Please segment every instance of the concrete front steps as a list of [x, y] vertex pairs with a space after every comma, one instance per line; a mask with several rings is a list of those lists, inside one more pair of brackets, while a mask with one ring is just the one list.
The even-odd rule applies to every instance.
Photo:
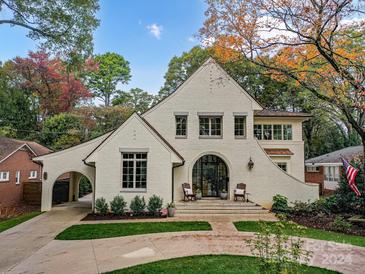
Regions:
[[185, 202], [181, 201], [175, 203], [177, 216], [186, 215], [199, 215], [203, 214], [205, 215], [228, 214], [265, 214], [269, 213], [269, 211], [254, 203], [250, 202], [235, 201], [215, 199], [203, 199], [201, 200]]

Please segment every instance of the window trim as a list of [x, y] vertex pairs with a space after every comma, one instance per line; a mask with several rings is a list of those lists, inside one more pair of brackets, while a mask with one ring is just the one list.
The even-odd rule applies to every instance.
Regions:
[[[236, 113], [234, 113], [234, 127], [233, 131], [235, 139], [246, 139], [247, 137], [247, 115], [240, 114]], [[244, 118], [243, 133], [245, 134], [241, 135], [236, 135], [236, 118]]]
[[[271, 124], [267, 123], [256, 123], [258, 124], [254, 124], [253, 129], [254, 129], [253, 134], [255, 139], [262, 141], [293, 141], [293, 126], [292, 124], [282, 123], [283, 124], [275, 123]], [[274, 126], [278, 126], [280, 125], [281, 127], [281, 139], [275, 139], [274, 134]], [[264, 136], [264, 126], [271, 126], [271, 139], [265, 139]], [[284, 138], [284, 128], [285, 126], [290, 127], [290, 137], [292, 138]], [[258, 138], [257, 137], [255, 133], [255, 127], [259, 127], [258, 126], [261, 128], [260, 131], [260, 139]]]
[[[186, 139], [188, 134], [188, 115], [184, 114], [183, 115], [181, 114], [175, 114], [175, 138], [178, 139]], [[184, 117], [185, 119], [185, 135], [178, 135], [177, 132], [177, 118], [180, 117]]]
[[[121, 156], [121, 172], [120, 170], [121, 178], [121, 191], [119, 192], [126, 192], [143, 193], [147, 192], [148, 172], [148, 149], [137, 149], [125, 149], [125, 150], [120, 148]], [[133, 161], [133, 187], [131, 188], [127, 188], [123, 187], [123, 164], [125, 160], [127, 161], [129, 160], [130, 161], [131, 159], [123, 159], [123, 154], [134, 154]], [[137, 171], [136, 165], [137, 161], [142, 162], [146, 162], [146, 187], [144, 188], [137, 188], [136, 185], [136, 169]], [[136, 158], [136, 154], [146, 154], [146, 158], [144, 159], [138, 159]]]
[[[223, 137], [223, 115], [199, 115], [198, 119], [199, 125], [198, 129], [199, 131], [199, 139], [222, 139]], [[211, 126], [212, 122], [211, 124], [212, 119], [216, 119], [214, 118], [220, 118], [220, 135], [211, 135], [211, 130], [212, 130]], [[203, 119], [201, 118], [205, 118], [209, 119], [209, 126], [208, 131], [209, 129], [209, 134], [207, 135], [201, 135], [200, 133], [201, 127], [201, 123], [200, 119]]]
[[[38, 171], [36, 170], [30, 170], [29, 175], [29, 179], [37, 179], [38, 177]], [[34, 171], [35, 175], [34, 176], [32, 175]]]
[[[0, 171], [0, 182], [9, 182], [10, 178], [10, 172], [8, 171]], [[3, 178], [3, 174], [5, 173], [7, 174], [5, 179]]]
[[21, 173], [18, 169], [15, 173], [15, 184], [18, 185], [20, 184]]

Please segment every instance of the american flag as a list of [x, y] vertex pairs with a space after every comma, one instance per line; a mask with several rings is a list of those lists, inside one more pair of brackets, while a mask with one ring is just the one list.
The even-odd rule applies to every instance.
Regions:
[[357, 196], [361, 196], [361, 194], [357, 187], [355, 183], [355, 179], [357, 174], [359, 171], [359, 170], [350, 165], [348, 161], [342, 157], [341, 157], [343, 164], [344, 170], [345, 168], [346, 175], [350, 188], [354, 191]]

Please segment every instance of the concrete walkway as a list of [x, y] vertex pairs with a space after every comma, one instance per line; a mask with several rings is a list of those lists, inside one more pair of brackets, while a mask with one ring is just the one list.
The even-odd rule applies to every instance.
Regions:
[[87, 201], [80, 202], [76, 202], [63, 204], [55, 207], [50, 211], [42, 214], [30, 220], [5, 231], [0, 234], [0, 274], [5, 272], [35, 253], [40, 249], [50, 243], [56, 235], [67, 227], [76, 223], [88, 212], [91, 210], [91, 203]]
[[[178, 257], [205, 254], [231, 254], [250, 255], [250, 250], [244, 240], [254, 237], [254, 233], [238, 232], [231, 223], [215, 218], [211, 222], [214, 231], [206, 232], [193, 232], [163, 233], [93, 240], [63, 241], [53, 240], [13, 268], [9, 273], [100, 273], [143, 263]], [[305, 239], [307, 249], [313, 251], [312, 265], [318, 266], [346, 273], [364, 273], [365, 261], [365, 248], [316, 240]]]

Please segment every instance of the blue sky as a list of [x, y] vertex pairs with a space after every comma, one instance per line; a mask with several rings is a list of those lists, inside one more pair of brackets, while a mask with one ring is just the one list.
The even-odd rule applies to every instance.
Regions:
[[[94, 35], [94, 52], [97, 54], [109, 51], [121, 54], [130, 62], [132, 77], [130, 84], [120, 87], [124, 90], [134, 87], [139, 87], [151, 93], [157, 93], [164, 81], [163, 76], [166, 72], [169, 60], [175, 55], [179, 55], [183, 52], [198, 44], [197, 40], [193, 38], [202, 25], [204, 18], [205, 4], [203, 0], [101, 0], [98, 16], [101, 22]], [[6, 39], [0, 42], [0, 60], [4, 61], [19, 56], [26, 56], [28, 50], [36, 50], [36, 44], [26, 36], [27, 31], [18, 27], [10, 27], [6, 25], [0, 25], [0, 37], [6, 37]]]

